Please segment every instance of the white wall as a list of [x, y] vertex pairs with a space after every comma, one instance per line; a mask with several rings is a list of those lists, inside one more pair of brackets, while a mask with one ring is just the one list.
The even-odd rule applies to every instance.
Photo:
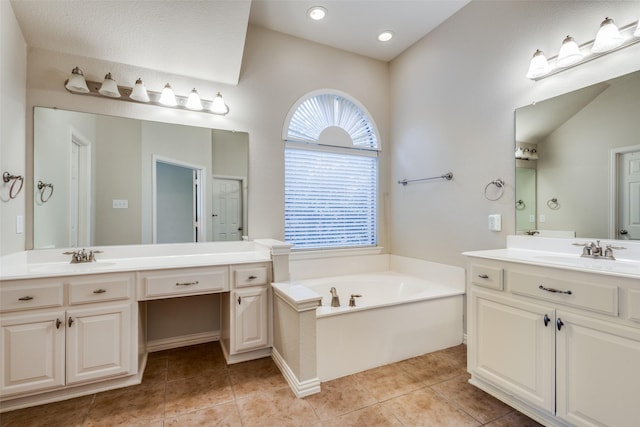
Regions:
[[[638, 20], [640, 2], [473, 1], [391, 63], [391, 139], [393, 147], [390, 171], [390, 211], [389, 232], [393, 254], [464, 266], [463, 251], [504, 247], [507, 235], [515, 231], [514, 162], [514, 110], [519, 107], [613, 77], [640, 69], [640, 45], [636, 45], [538, 82], [525, 79], [529, 61], [536, 48], [540, 48], [550, 56], [557, 54], [562, 40], [569, 33], [580, 43], [593, 39], [600, 23], [606, 15], [612, 17], [622, 26]], [[486, 184], [498, 178], [505, 180], [507, 186], [504, 196], [497, 202], [485, 200], [483, 193]], [[404, 187], [394, 183], [399, 179], [439, 175], [448, 171], [454, 172], [453, 181], [433, 181]], [[502, 214], [502, 233], [487, 230], [487, 214]]]
[[[27, 47], [10, 5], [9, 1], [0, 1], [0, 165], [0, 173], [9, 172], [14, 175], [25, 176], [25, 151], [24, 147], [26, 124], [26, 89]], [[16, 217], [21, 216], [25, 219], [25, 208], [26, 186], [14, 200], [9, 199], [9, 186], [0, 180], [0, 255], [24, 250], [25, 244], [25, 234], [16, 234]]]

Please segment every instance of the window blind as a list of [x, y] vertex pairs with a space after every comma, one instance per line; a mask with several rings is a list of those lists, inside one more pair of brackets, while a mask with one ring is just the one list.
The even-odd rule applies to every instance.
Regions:
[[372, 246], [377, 244], [377, 156], [302, 149], [287, 147], [285, 151], [285, 240], [293, 244], [295, 249], [341, 248], [347, 247]]

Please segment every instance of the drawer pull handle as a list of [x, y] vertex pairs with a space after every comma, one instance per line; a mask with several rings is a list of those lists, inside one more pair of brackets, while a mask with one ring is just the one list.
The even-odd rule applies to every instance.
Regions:
[[549, 292], [556, 293], [561, 293], [563, 294], [572, 295], [572, 291], [570, 290], [564, 291], [552, 288], [548, 288], [543, 286], [544, 285], [539, 285], [539, 289]]
[[68, 320], [68, 326], [71, 327], [74, 322], [73, 318], [71, 317], [69, 317]]
[[23, 301], [27, 301], [32, 300], [35, 298], [31, 296], [26, 296], [18, 298], [18, 300]]
[[249, 280], [253, 280], [257, 279], [257, 276], [253, 275], [252, 275], [248, 277]]
[[59, 329], [62, 323], [62, 322], [58, 317], [56, 320], [56, 329]]
[[108, 292], [104, 289], [98, 289], [93, 291], [94, 294], [100, 294]]
[[487, 279], [490, 277], [486, 274], [479, 274], [478, 277], [483, 279]]
[[550, 321], [549, 315], [545, 314], [543, 319], [545, 327], [547, 327]]
[[199, 281], [196, 281], [192, 282], [181, 282], [183, 283], [178, 282], [177, 281], [176, 286], [189, 286], [196, 285], [200, 282]]
[[558, 318], [556, 324], [557, 322], [557, 328], [559, 332], [564, 325], [564, 323], [560, 320], [562, 319]]

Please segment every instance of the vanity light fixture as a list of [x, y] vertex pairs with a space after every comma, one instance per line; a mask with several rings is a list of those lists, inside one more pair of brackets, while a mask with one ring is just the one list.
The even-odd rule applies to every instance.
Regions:
[[157, 106], [179, 109], [198, 111], [218, 115], [226, 115], [230, 110], [219, 91], [212, 101], [201, 99], [195, 88], [191, 91], [188, 97], [176, 95], [168, 82], [161, 92], [148, 91], [141, 78], [137, 79], [133, 87], [118, 86], [110, 72], [106, 76], [102, 83], [85, 79], [83, 72], [75, 66], [68, 80], [65, 81], [64, 86], [70, 93], [98, 97], [106, 97], [117, 100], [139, 103], [144, 103]]
[[616, 51], [640, 42], [640, 22], [634, 22], [619, 29], [611, 18], [607, 17], [602, 22], [594, 40], [578, 45], [572, 37], [568, 36], [563, 41], [558, 55], [547, 59], [540, 49], [536, 50], [530, 63], [529, 69], [526, 75], [528, 79], [537, 80], [542, 79]]
[[321, 20], [325, 18], [327, 14], [327, 9], [321, 6], [315, 6], [310, 8], [307, 12], [307, 16], [313, 20], [317, 21]]
[[121, 95], [118, 89], [118, 87], [110, 72], [105, 75], [104, 80], [99, 90], [99, 93], [105, 96], [115, 98], [120, 98]]
[[386, 31], [382, 31], [377, 37], [380, 42], [387, 42], [391, 40], [394, 36], [394, 32], [390, 30], [384, 30]]

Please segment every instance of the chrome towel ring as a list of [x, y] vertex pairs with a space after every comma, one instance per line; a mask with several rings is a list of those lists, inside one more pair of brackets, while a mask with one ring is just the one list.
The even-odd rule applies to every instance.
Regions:
[[523, 210], [527, 207], [526, 206], [525, 202], [521, 199], [519, 199], [516, 203], [516, 209], [519, 210]]
[[[38, 181], [38, 183], [37, 187], [40, 192], [40, 200], [42, 203], [46, 203], [51, 197], [53, 195], [54, 189], [53, 184], [49, 183], [45, 183], [41, 181]], [[48, 187], [49, 191], [47, 196], [45, 198], [45, 194], [47, 190]]]
[[[491, 201], [495, 201], [499, 199], [503, 196], [505, 183], [502, 179], [498, 178], [498, 179], [492, 181], [488, 183], [485, 187], [484, 191], [484, 195], [486, 199]], [[489, 190], [495, 186], [495, 192], [494, 197], [489, 197]]]
[[558, 210], [560, 207], [557, 197], [556, 199], [555, 197], [547, 201], [547, 205], [550, 209], [554, 210]]
[[[8, 172], [3, 172], [3, 182], [6, 183], [12, 181], [9, 192], [10, 199], [15, 199], [23, 188], [24, 181], [24, 177], [16, 175], [13, 175]], [[16, 191], [16, 183], [20, 183]]]

